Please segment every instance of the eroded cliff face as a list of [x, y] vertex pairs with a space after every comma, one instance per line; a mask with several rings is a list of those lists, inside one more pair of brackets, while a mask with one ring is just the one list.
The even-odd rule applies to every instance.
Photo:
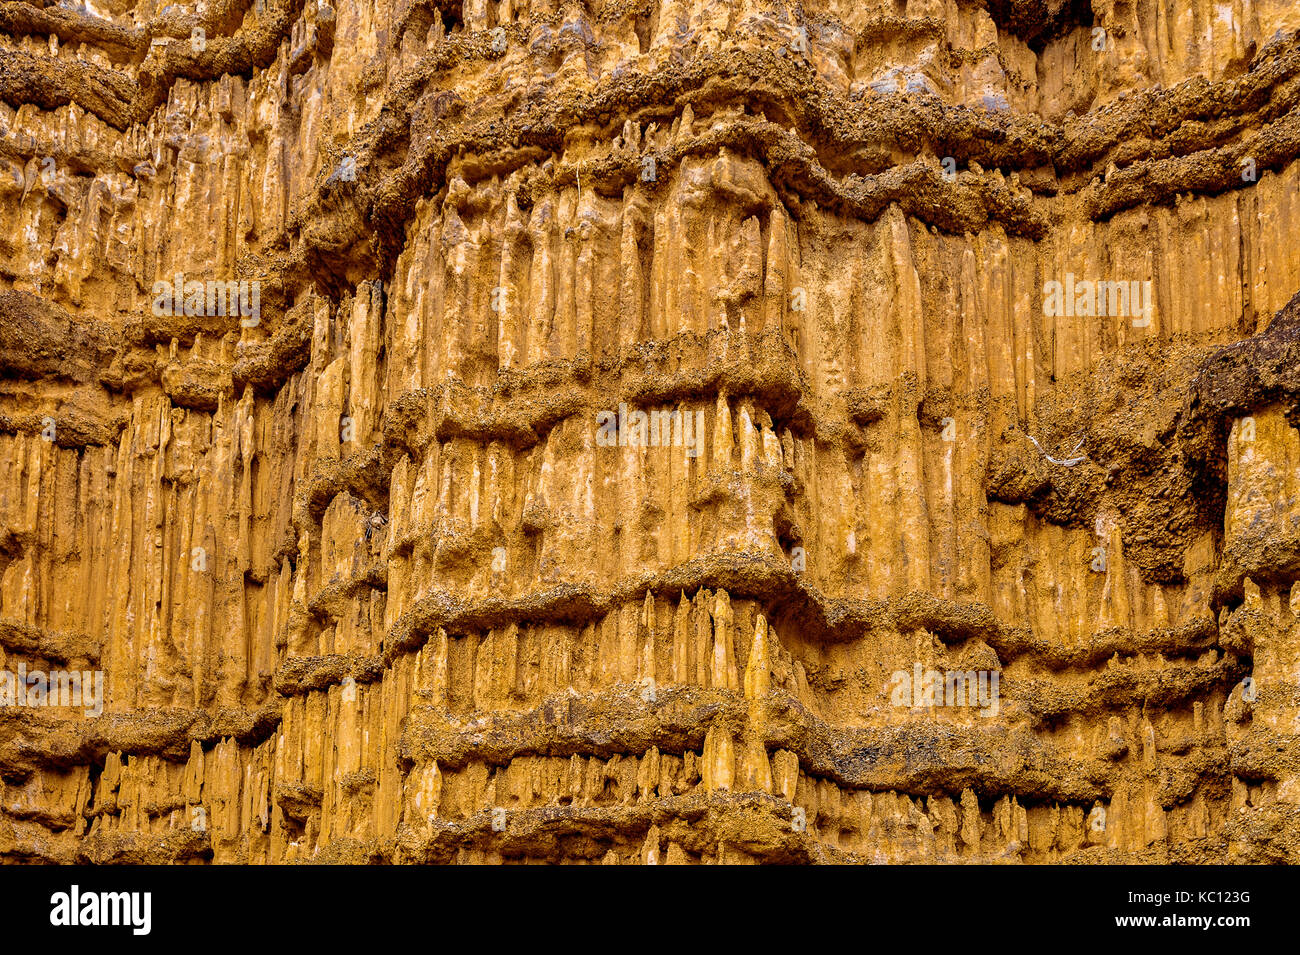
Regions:
[[[0, 854], [7, 861], [1300, 862], [1300, 296], [1300, 2], [987, 0], [452, 2], [11, 0], [0, 7], [0, 663]], [[72, 671], [84, 676], [80, 706], [35, 685]]]

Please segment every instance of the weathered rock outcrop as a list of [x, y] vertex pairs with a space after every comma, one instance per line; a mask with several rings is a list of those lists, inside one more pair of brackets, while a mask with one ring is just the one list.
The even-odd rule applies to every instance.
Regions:
[[[330, 6], [323, 0], [4, 2], [0, 29], [0, 671], [24, 677], [0, 684], [0, 857], [9, 861], [1300, 862], [1300, 2], [877, 0], [800, 5], [692, 0], [394, 0]], [[27, 687], [30, 673], [82, 675], [82, 706]]]

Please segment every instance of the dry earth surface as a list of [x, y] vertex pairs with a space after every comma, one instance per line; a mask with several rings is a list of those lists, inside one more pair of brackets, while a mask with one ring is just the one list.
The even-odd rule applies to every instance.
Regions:
[[[1300, 0], [383, 0], [7, 1], [0, 3], [0, 670], [0, 859], [12, 862], [1291, 862], [1300, 850]], [[102, 673], [102, 698], [76, 707], [30, 680]]]

